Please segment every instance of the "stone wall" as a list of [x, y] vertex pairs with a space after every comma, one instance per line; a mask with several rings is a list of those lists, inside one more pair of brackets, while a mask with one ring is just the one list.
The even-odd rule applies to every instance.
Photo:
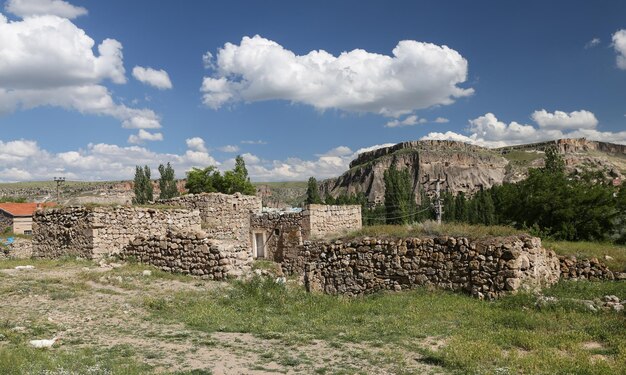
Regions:
[[577, 279], [594, 281], [603, 280], [612, 280], [615, 278], [613, 272], [609, 270], [607, 266], [601, 262], [597, 258], [585, 259], [578, 259], [574, 256], [559, 256], [560, 263], [561, 275], [562, 279]]
[[0, 209], [0, 233], [1, 233], [7, 230], [8, 227], [10, 231], [12, 231], [13, 221], [13, 220], [12, 216], [8, 214], [4, 211]]
[[202, 223], [202, 228], [211, 236], [217, 239], [230, 240], [236, 241], [239, 244], [251, 248], [250, 227], [250, 217], [251, 213], [261, 213], [261, 198], [254, 196], [243, 195], [238, 193], [231, 195], [216, 193], [203, 193], [201, 194], [191, 194], [166, 200], [160, 200], [156, 203], [181, 207], [194, 210], [199, 210]]
[[323, 205], [313, 204], [307, 205], [302, 213], [303, 217], [303, 235], [305, 239], [318, 238], [322, 238], [347, 232], [362, 229], [361, 205]]
[[131, 257], [143, 263], [151, 264], [164, 271], [195, 275], [214, 280], [222, 280], [228, 277], [237, 277], [251, 269], [252, 259], [247, 247], [231, 243], [212, 239], [204, 232], [182, 231], [184, 232], [169, 232], [164, 235], [157, 235], [135, 238], [130, 244], [126, 245], [120, 254], [121, 259], [127, 259]]
[[32, 254], [32, 242], [30, 239], [24, 238], [15, 237], [13, 242], [9, 245], [0, 245], [0, 259], [4, 258], [15, 259], [27, 259], [31, 258]]
[[[465, 238], [444, 237], [432, 238], [411, 238], [395, 240], [363, 239], [346, 242], [307, 242], [299, 251], [298, 259], [292, 259], [291, 264], [305, 264], [304, 282], [309, 291], [322, 291], [330, 294], [359, 295], [384, 290], [398, 290], [409, 289], [419, 285], [432, 285], [442, 289], [467, 292], [479, 298], [493, 299], [507, 292], [513, 292], [521, 288], [534, 288], [552, 284], [558, 281], [560, 276], [559, 258], [552, 252], [542, 248], [540, 239], [525, 236], [476, 241]], [[290, 270], [288, 264], [282, 268]]]
[[[303, 244], [303, 230], [302, 225], [303, 217], [302, 212], [292, 213], [285, 213], [273, 212], [269, 213], [250, 215], [252, 236], [255, 236], [258, 232], [263, 234], [265, 250], [265, 258], [272, 260], [279, 263], [283, 262], [285, 258], [285, 253]], [[252, 239], [253, 245], [256, 244], [255, 238]], [[256, 249], [253, 248], [253, 254], [256, 254]]]
[[89, 259], [102, 257], [118, 253], [134, 238], [143, 235], [163, 235], [170, 230], [200, 230], [200, 217], [199, 212], [180, 209], [156, 210], [157, 209], [125, 206], [113, 207], [70, 207], [51, 209], [36, 212], [33, 218], [33, 257], [55, 258], [64, 255], [74, 255]]

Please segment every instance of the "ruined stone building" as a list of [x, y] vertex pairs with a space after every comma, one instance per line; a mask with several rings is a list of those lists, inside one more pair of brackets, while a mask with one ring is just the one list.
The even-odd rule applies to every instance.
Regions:
[[95, 259], [108, 256], [132, 257], [166, 270], [207, 276], [218, 279], [228, 276], [237, 276], [249, 269], [254, 258], [263, 258], [280, 261], [285, 248], [294, 245], [302, 245], [304, 241], [361, 228], [361, 206], [336, 206], [312, 205], [297, 213], [262, 213], [261, 198], [238, 194], [203, 193], [158, 201], [154, 208], [146, 208], [126, 206], [78, 206], [58, 208], [36, 213], [34, 219], [33, 256], [51, 258], [67, 255], [74, 255], [89, 259]]
[[371, 238], [336, 239], [343, 233], [361, 228], [361, 206], [310, 205], [299, 211], [285, 212], [263, 212], [260, 197], [210, 193], [184, 196], [162, 201], [152, 208], [124, 206], [84, 207], [80, 206], [56, 208], [36, 212], [33, 221], [33, 256], [47, 258], [71, 255], [92, 259], [114, 255], [152, 265], [166, 271], [190, 274], [216, 280], [240, 276], [249, 272], [255, 258], [268, 259], [280, 264], [283, 272], [289, 275], [298, 274], [307, 289], [333, 294], [358, 295], [384, 290], [402, 290], [424, 285], [469, 293], [479, 298], [493, 298], [526, 287], [536, 288], [555, 283], [560, 278], [613, 279], [613, 274], [596, 260], [559, 259], [554, 252], [542, 247], [540, 239], [526, 236], [486, 239], [441, 236], [403, 239]]

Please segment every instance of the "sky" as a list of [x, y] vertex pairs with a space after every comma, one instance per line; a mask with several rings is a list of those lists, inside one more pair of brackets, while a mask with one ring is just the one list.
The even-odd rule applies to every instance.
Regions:
[[0, 182], [50, 180], [56, 176], [85, 181], [132, 179], [136, 165], [149, 165], [157, 176], [156, 166], [170, 161], [180, 179], [189, 168], [213, 165], [224, 171], [233, 168], [235, 155], [244, 156], [252, 181], [307, 180], [311, 175], [321, 179], [341, 175], [357, 153], [404, 141], [424, 139], [446, 139], [493, 147], [575, 137], [626, 144], [626, 1], [314, 1], [233, 1], [9, 0], [0, 4]]

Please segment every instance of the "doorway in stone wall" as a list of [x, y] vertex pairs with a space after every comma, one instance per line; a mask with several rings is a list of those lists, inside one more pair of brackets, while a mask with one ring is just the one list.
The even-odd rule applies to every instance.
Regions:
[[256, 258], [263, 258], [265, 257], [264, 240], [264, 234], [262, 233], [256, 233], [254, 234], [255, 238], [255, 248]]

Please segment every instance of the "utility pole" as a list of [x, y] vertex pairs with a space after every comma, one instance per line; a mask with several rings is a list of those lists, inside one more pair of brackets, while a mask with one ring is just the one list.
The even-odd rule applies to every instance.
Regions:
[[60, 187], [65, 181], [65, 177], [55, 177], [53, 178], [56, 183], [57, 202], [57, 203], [60, 202]]
[[445, 179], [442, 179], [440, 173], [437, 178], [431, 180], [429, 175], [426, 176], [424, 183], [429, 190], [431, 184], [435, 184], [435, 197], [436, 199], [434, 203], [437, 221], [438, 224], [441, 224], [443, 212], [441, 194], [441, 184], [445, 182], [447, 184], [448, 177], [445, 173]]

